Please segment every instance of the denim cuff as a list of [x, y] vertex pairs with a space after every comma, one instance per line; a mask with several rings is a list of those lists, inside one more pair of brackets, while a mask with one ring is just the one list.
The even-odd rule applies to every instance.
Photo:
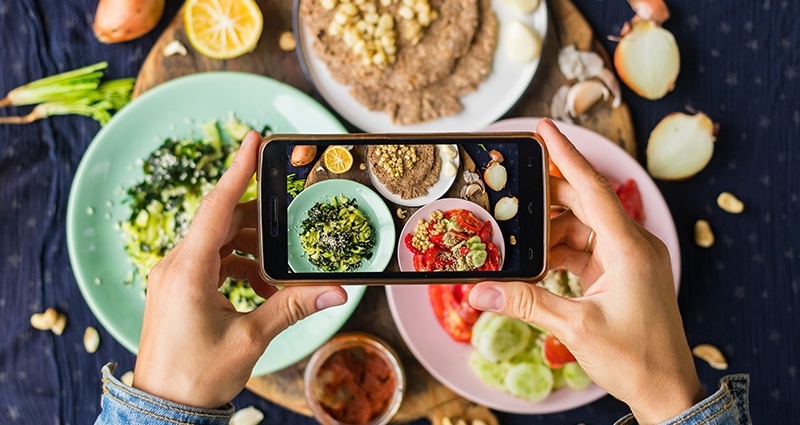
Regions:
[[[724, 425], [732, 424], [747, 425], [751, 424], [748, 401], [749, 375], [743, 374], [725, 376], [720, 381], [720, 389], [688, 410], [673, 418], [661, 423], [665, 425]], [[632, 425], [638, 423], [632, 414], [628, 414], [615, 423], [615, 425]]]
[[217, 409], [204, 409], [178, 404], [152, 395], [126, 385], [119, 381], [113, 374], [117, 365], [113, 363], [108, 363], [102, 368], [103, 378], [102, 411], [95, 424], [99, 425], [136, 424], [156, 425], [169, 424], [194, 424], [207, 425], [228, 424], [234, 410], [233, 404], [229, 403]]

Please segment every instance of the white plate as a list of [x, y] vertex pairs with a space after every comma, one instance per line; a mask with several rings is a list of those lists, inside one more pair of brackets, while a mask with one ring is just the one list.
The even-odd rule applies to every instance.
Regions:
[[374, 188], [384, 197], [395, 204], [410, 207], [416, 207], [425, 205], [438, 199], [444, 195], [450, 188], [454, 182], [458, 173], [452, 176], [445, 175], [444, 164], [447, 162], [453, 162], [458, 170], [460, 163], [460, 152], [458, 146], [454, 144], [452, 147], [456, 149], [457, 155], [453, 158], [448, 158], [436, 144], [436, 150], [442, 161], [442, 166], [440, 170], [439, 178], [435, 184], [427, 190], [426, 195], [414, 198], [404, 199], [400, 196], [392, 192], [382, 183], [372, 171], [372, 166], [368, 160], [366, 161], [368, 165], [368, 174], [372, 183]]
[[370, 111], [349, 95], [350, 87], [342, 84], [333, 79], [324, 63], [315, 54], [312, 46], [314, 39], [313, 34], [309, 34], [305, 25], [298, 21], [298, 3], [295, 4], [295, 27], [297, 35], [299, 60], [305, 65], [306, 74], [319, 93], [330, 106], [345, 119], [365, 132], [383, 133], [390, 132], [439, 132], [474, 131], [483, 128], [498, 119], [514, 106], [527, 89], [539, 65], [538, 59], [528, 63], [520, 64], [509, 59], [504, 52], [503, 29], [513, 21], [520, 21], [528, 26], [544, 40], [548, 25], [548, 10], [546, 1], [542, 0], [538, 8], [531, 14], [522, 14], [501, 0], [492, 0], [492, 7], [497, 16], [499, 24], [497, 45], [492, 66], [492, 72], [485, 81], [481, 83], [476, 91], [460, 98], [464, 108], [459, 114], [418, 124], [405, 126], [393, 124], [386, 113]]
[[[526, 414], [541, 414], [558, 412], [576, 408], [592, 402], [606, 395], [605, 391], [593, 384], [580, 392], [565, 388], [554, 391], [547, 399], [537, 403], [526, 401], [492, 388], [483, 382], [470, 368], [468, 359], [472, 349], [471, 345], [456, 342], [441, 328], [430, 306], [427, 285], [397, 285], [385, 287], [391, 312], [401, 335], [412, 352], [424, 367], [438, 380], [464, 398], [499, 411]], [[637, 182], [643, 203], [645, 218], [643, 225], [665, 243], [671, 255], [676, 292], [679, 286], [680, 266], [680, 252], [676, 230], [668, 206], [653, 181], [639, 164], [621, 148], [594, 132], [574, 125], [558, 123], [559, 127], [598, 170], [612, 180], [621, 181], [631, 178]], [[520, 118], [501, 121], [485, 129], [489, 131], [535, 131], [537, 118]]]

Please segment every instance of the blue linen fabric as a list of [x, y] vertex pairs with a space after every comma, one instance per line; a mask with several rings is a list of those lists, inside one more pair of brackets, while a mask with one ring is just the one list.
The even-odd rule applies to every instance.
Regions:
[[[726, 371], [716, 371], [700, 360], [696, 366], [708, 393], [716, 392], [718, 379], [729, 373], [751, 374], [751, 412], [754, 423], [800, 423], [800, 378], [800, 261], [797, 225], [800, 214], [800, 107], [798, 96], [800, 28], [794, 23], [800, 16], [800, 3], [789, 0], [758, 0], [731, 2], [716, 0], [668, 0], [673, 16], [664, 26], [674, 33], [681, 50], [681, 71], [675, 90], [657, 102], [643, 100], [624, 87], [623, 96], [631, 107], [642, 164], [648, 134], [664, 115], [690, 107], [705, 112], [721, 125], [713, 159], [703, 171], [687, 181], [658, 183], [671, 209], [681, 241], [683, 267], [679, 300], [690, 345], [711, 343], [721, 348], [731, 367]], [[99, 413], [101, 390], [100, 368], [109, 361], [118, 362], [120, 372], [133, 369], [134, 358], [99, 325], [80, 295], [69, 264], [65, 236], [65, 208], [74, 171], [99, 125], [86, 117], [55, 117], [24, 126], [0, 125], [0, 424], [91, 424]], [[104, 60], [110, 63], [108, 74], [111, 78], [135, 76], [159, 33], [181, 5], [176, 1], [169, 1], [164, 19], [155, 31], [134, 42], [107, 46], [96, 41], [91, 30], [96, 0], [0, 0], [0, 95], [31, 80]], [[550, 415], [497, 414], [502, 424], [608, 424], [628, 413], [626, 406], [609, 396], [581, 408]], [[625, 0], [574, 0], [601, 38], [615, 34], [632, 13]], [[233, 401], [237, 407], [255, 406], [266, 413], [265, 424], [311, 424], [315, 421], [287, 411], [246, 391]], [[62, 336], [34, 330], [29, 325], [30, 315], [52, 306], [66, 313], [70, 320]], [[700, 217], [711, 222], [718, 242], [707, 250], [693, 244], [692, 225]], [[723, 212], [714, 203], [721, 191], [733, 192], [745, 202], [745, 212], [737, 216]], [[86, 354], [81, 341], [86, 325], [99, 329], [102, 343], [96, 354]], [[0, 115], [21, 115], [31, 108], [0, 108]], [[608, 50], [613, 53], [614, 42], [603, 40]]]

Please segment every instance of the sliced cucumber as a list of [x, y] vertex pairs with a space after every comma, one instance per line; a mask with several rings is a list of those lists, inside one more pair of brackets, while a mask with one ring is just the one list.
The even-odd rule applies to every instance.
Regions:
[[489, 322], [478, 337], [477, 351], [486, 359], [493, 362], [497, 362], [509, 360], [519, 353], [529, 344], [532, 333], [532, 330], [528, 324], [519, 320], [513, 319], [503, 316], [498, 316]]
[[558, 389], [563, 387], [567, 385], [564, 375], [564, 368], [551, 369], [553, 376], [554, 381], [553, 385], [553, 390]]
[[553, 372], [545, 366], [525, 363], [521, 363], [510, 368], [506, 374], [504, 381], [506, 387], [514, 396], [532, 401], [540, 401], [546, 398], [552, 392], [554, 381]]
[[483, 332], [487, 325], [495, 318], [501, 316], [497, 314], [488, 311], [480, 314], [477, 320], [473, 325], [471, 335], [471, 343], [473, 347], [477, 348], [478, 344], [478, 339]]
[[566, 385], [573, 390], [581, 390], [586, 388], [592, 383], [591, 379], [577, 362], [566, 363], [562, 368], [563, 370], [563, 375]]
[[475, 349], [470, 353], [469, 363], [474, 371], [485, 383], [494, 388], [505, 391], [504, 381], [508, 370], [512, 366], [506, 362], [495, 363], [483, 358]]

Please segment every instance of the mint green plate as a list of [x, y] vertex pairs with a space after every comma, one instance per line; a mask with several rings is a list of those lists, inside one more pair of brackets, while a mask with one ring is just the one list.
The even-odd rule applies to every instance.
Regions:
[[[67, 236], [70, 259], [79, 288], [93, 313], [114, 338], [133, 353], [137, 353], [141, 330], [145, 295], [140, 284], [126, 285], [125, 280], [133, 268], [123, 248], [123, 238], [116, 226], [129, 215], [128, 207], [123, 204], [125, 189], [144, 176], [138, 162], [161, 145], [166, 137], [185, 137], [199, 134], [199, 124], [209, 120], [224, 119], [231, 113], [260, 130], [266, 124], [276, 133], [344, 133], [345, 129], [327, 110], [305, 94], [285, 84], [257, 75], [229, 72], [197, 74], [167, 82], [147, 92], [120, 111], [96, 136], [87, 150], [77, 170], [70, 194], [67, 215]], [[307, 318], [280, 334], [270, 345], [255, 367], [253, 376], [265, 374], [285, 368], [304, 358], [330, 338], [351, 315], [366, 290], [364, 286], [347, 286], [349, 302]]]
[[318, 202], [329, 202], [331, 197], [341, 195], [357, 201], [357, 206], [369, 219], [375, 231], [375, 245], [372, 250], [373, 256], [369, 259], [363, 259], [361, 267], [353, 271], [368, 272], [366, 271], [379, 272], [384, 270], [392, 257], [395, 243], [395, 230], [393, 217], [382, 198], [368, 187], [354, 181], [341, 179], [330, 179], [312, 185], [305, 189], [289, 204], [287, 217], [288, 227], [288, 262], [294, 272], [316, 272], [320, 270], [309, 262], [304, 252], [299, 238], [301, 222], [307, 217], [307, 212]]

